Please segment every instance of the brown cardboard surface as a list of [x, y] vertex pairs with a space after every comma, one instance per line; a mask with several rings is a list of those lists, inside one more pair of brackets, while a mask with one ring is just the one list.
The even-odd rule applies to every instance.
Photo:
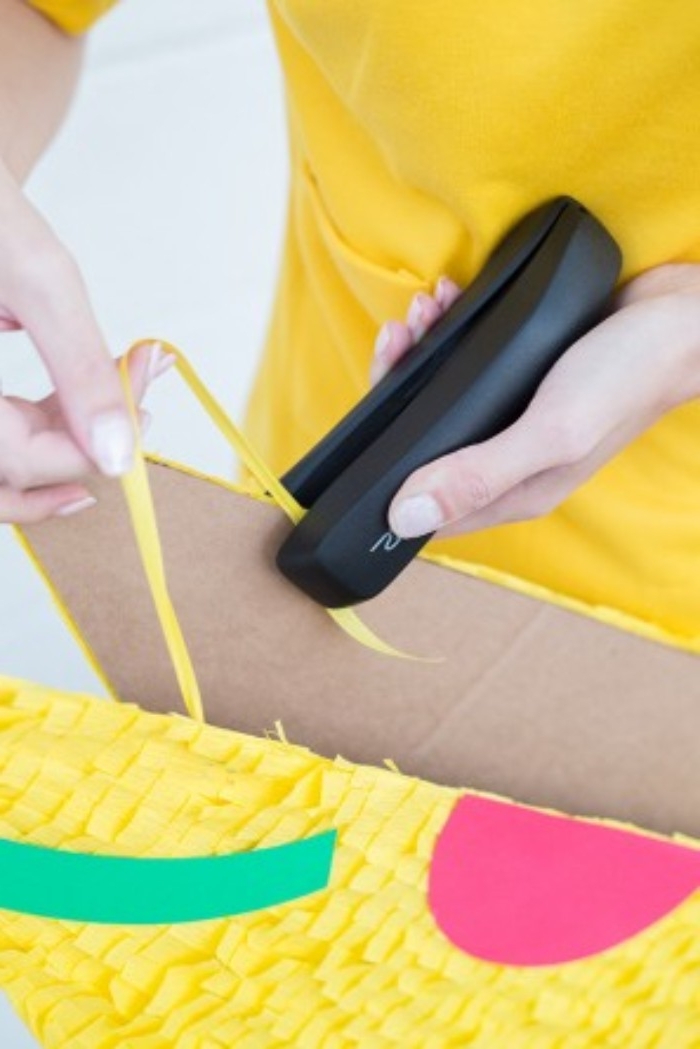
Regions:
[[[388, 642], [413, 653], [444, 656], [442, 664], [410, 662], [375, 654], [345, 636], [323, 611], [294, 589], [273, 567], [274, 554], [289, 525], [277, 509], [166, 465], [149, 465], [172, 596], [195, 664], [209, 722], [260, 735], [281, 719], [289, 739], [325, 754], [375, 764], [392, 757], [402, 771], [443, 783], [474, 787], [578, 814], [621, 818], [651, 829], [700, 835], [700, 659], [503, 588], [431, 564], [415, 561], [385, 594], [360, 609], [362, 617]], [[153, 710], [183, 710], [140, 564], [119, 485], [97, 481], [98, 507], [76, 518], [51, 521], [24, 531], [119, 696]]]

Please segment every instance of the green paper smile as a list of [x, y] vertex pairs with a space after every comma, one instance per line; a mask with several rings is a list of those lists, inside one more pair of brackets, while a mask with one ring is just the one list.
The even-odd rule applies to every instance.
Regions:
[[209, 857], [137, 858], [77, 853], [0, 839], [0, 908], [58, 919], [114, 924], [171, 924], [230, 916], [282, 904], [327, 888], [337, 832], [328, 831], [307, 839], [268, 848]]

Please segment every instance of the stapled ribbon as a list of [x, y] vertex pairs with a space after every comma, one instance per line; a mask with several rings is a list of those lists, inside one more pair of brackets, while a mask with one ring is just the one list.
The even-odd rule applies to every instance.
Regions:
[[[189, 654], [168, 589], [161, 544], [145, 460], [138, 432], [137, 413], [128, 371], [128, 362], [132, 353], [145, 343], [157, 344], [174, 357], [176, 369], [226, 440], [231, 445], [260, 486], [295, 524], [301, 520], [306, 511], [283, 485], [204, 384], [186, 357], [176, 346], [161, 340], [141, 340], [133, 345], [120, 362], [120, 372], [136, 433], [136, 455], [133, 469], [122, 481], [138, 547], [162, 630], [186, 708], [193, 718], [204, 721], [204, 714], [201, 696]], [[326, 610], [331, 617], [350, 637], [371, 650], [391, 657], [434, 662], [398, 650], [377, 637], [352, 608]]]

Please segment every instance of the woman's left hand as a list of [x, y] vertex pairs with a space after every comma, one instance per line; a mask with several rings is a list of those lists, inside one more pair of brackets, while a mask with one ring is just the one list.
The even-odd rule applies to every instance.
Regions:
[[[403, 539], [438, 531], [441, 537], [477, 531], [508, 522], [529, 520], [549, 513], [621, 450], [669, 410], [700, 395], [700, 264], [667, 264], [648, 271], [628, 283], [613, 301], [613, 312], [567, 350], [544, 379], [527, 409], [515, 423], [493, 438], [442, 457], [412, 473], [395, 496], [389, 510], [389, 526]], [[440, 279], [434, 296], [418, 294], [411, 305], [406, 324], [390, 320], [379, 332], [372, 369], [374, 383], [399, 360], [460, 294], [460, 288], [448, 279]]]

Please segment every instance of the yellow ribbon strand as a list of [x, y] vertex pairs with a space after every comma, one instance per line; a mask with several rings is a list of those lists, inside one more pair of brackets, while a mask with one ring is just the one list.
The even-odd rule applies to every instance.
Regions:
[[[186, 708], [195, 720], [204, 721], [203, 705], [194, 669], [168, 589], [157, 520], [143, 451], [139, 437], [138, 417], [129, 376], [128, 362], [132, 354], [142, 345], [158, 345], [175, 359], [177, 370], [213, 422], [262, 488], [295, 524], [302, 519], [306, 511], [282, 484], [204, 384], [182, 351], [170, 343], [160, 340], [142, 340], [132, 346], [120, 362], [120, 373], [136, 434], [136, 452], [133, 470], [121, 479], [137, 544], [157, 614]], [[360, 644], [380, 654], [424, 662], [440, 662], [400, 651], [379, 639], [351, 608], [326, 610], [337, 625]]]
[[[277, 504], [296, 525], [306, 513], [304, 509], [293, 496], [282, 484], [244, 435], [229, 417], [224, 409], [204, 384], [184, 354], [175, 346], [159, 339], [159, 344], [164, 352], [175, 357], [177, 370], [188, 386], [225, 439], [233, 448], [263, 490], [268, 492]], [[138, 343], [128, 352], [130, 353], [143, 343]]]
[[133, 469], [121, 479], [138, 548], [158, 618], [187, 711], [194, 720], [205, 721], [200, 691], [187, 646], [168, 590], [159, 533], [146, 465], [140, 441], [138, 421], [128, 369], [130, 352], [120, 361], [120, 373], [135, 430], [136, 450]]
[[327, 612], [341, 629], [359, 643], [380, 654], [423, 663], [443, 663], [444, 657], [438, 657], [417, 656], [397, 649], [380, 639], [358, 615], [351, 607], [337, 609], [326, 609]]
[[[235, 450], [246, 467], [264, 491], [268, 492], [277, 504], [296, 525], [307, 512], [283, 485], [204, 384], [184, 354], [173, 344], [160, 340], [159, 344], [163, 350], [175, 357], [177, 370], [226, 440]], [[399, 650], [380, 639], [359, 617], [352, 608], [326, 610], [339, 627], [357, 642], [378, 653], [392, 657], [432, 663], [442, 662], [442, 658], [420, 657]]]

